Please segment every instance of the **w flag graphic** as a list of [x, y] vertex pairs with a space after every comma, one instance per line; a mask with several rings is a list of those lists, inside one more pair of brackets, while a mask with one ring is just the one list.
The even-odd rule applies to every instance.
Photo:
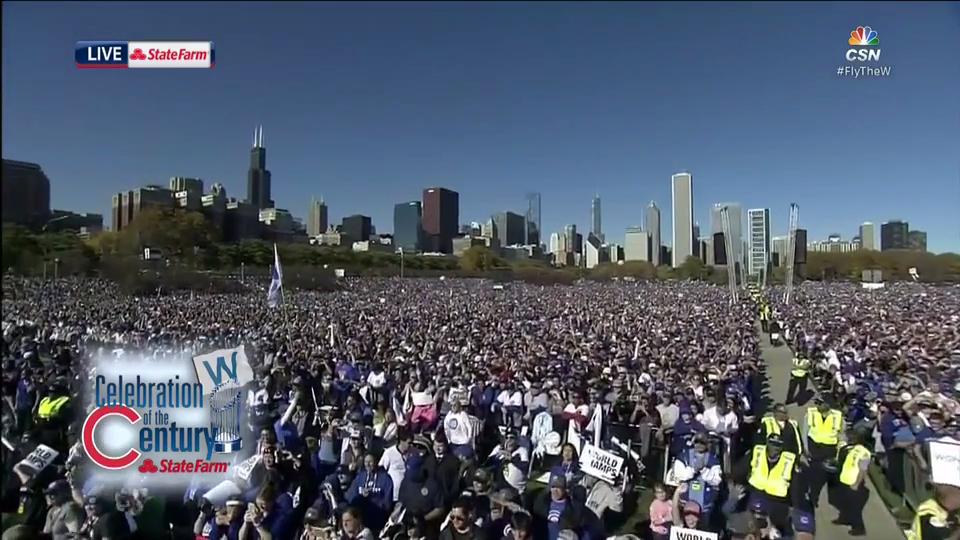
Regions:
[[275, 258], [275, 262], [272, 268], [271, 282], [269, 287], [267, 300], [270, 308], [275, 308], [280, 304], [282, 296], [282, 271], [276, 246], [274, 244]]

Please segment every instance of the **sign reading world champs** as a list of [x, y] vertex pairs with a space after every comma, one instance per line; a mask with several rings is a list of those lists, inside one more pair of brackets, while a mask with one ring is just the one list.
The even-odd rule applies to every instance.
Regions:
[[624, 458], [603, 450], [591, 444], [587, 443], [584, 447], [580, 457], [581, 469], [584, 473], [609, 483], [614, 484], [624, 463]]

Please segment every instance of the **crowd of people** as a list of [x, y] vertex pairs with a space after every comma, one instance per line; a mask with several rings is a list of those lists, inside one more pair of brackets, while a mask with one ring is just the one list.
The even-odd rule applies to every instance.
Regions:
[[[758, 443], [774, 459], [792, 444], [767, 424], [756, 298], [730, 304], [725, 288], [694, 282], [584, 284], [565, 288], [512, 284], [501, 287], [481, 280], [349, 279], [338, 293], [287, 292], [279, 309], [268, 309], [265, 294], [124, 296], [105, 281], [72, 279], [48, 281], [3, 277], [3, 486], [4, 538], [126, 538], [296, 539], [353, 538], [599, 539], [618, 533], [665, 540], [671, 527], [707, 530], [742, 539], [812, 534], [813, 508], [802, 489], [764, 500], [746, 495], [755, 488]], [[81, 422], [92, 405], [85, 400], [94, 358], [140, 354], [161, 362], [243, 345], [256, 375], [244, 394], [250, 443], [227, 477], [235, 488], [222, 498], [216, 486], [196, 482], [176, 492], [100, 485], [77, 443]], [[790, 344], [823, 362], [852, 406], [863, 409], [858, 425], [874, 417], [883, 436], [888, 413], [873, 406], [875, 397], [911, 391], [911, 397], [888, 414], [915, 413], [929, 421], [916, 440], [955, 431], [929, 408], [931, 403], [947, 412], [957, 403], [946, 395], [957, 375], [957, 290], [892, 288], [873, 297], [803, 286], [789, 307], [772, 302]], [[600, 478], [580, 457], [589, 445], [622, 459], [612, 478]], [[37, 471], [19, 464], [40, 443], [58, 451], [57, 460]], [[935, 367], [941, 384], [900, 391], [905, 376], [921, 373]], [[631, 520], [640, 488], [654, 492], [647, 522]], [[860, 391], [866, 380], [877, 385], [872, 394]], [[894, 430], [892, 447], [905, 438]], [[928, 296], [912, 299], [914, 289]]]

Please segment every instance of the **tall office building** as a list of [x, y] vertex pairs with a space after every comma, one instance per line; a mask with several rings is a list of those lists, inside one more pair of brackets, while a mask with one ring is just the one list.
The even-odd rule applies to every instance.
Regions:
[[198, 197], [202, 197], [204, 185], [202, 180], [197, 178], [179, 177], [171, 177], [169, 181], [169, 188], [173, 193], [182, 192], [188, 192]]
[[12, 160], [2, 159], [2, 221], [39, 229], [43, 227], [50, 218], [51, 213], [50, 200], [50, 181], [38, 164]]
[[584, 244], [584, 259], [586, 268], [591, 269], [603, 262], [609, 262], [609, 255], [606, 248], [598, 236], [593, 233], [589, 233]]
[[342, 219], [342, 234], [348, 237], [348, 242], [369, 241], [371, 234], [371, 218], [363, 215], [352, 215]]
[[266, 168], [266, 150], [263, 144], [262, 126], [255, 131], [253, 146], [251, 150], [250, 165], [248, 177], [247, 202], [261, 209], [270, 208], [274, 206], [271, 196], [271, 173]]
[[459, 194], [455, 191], [440, 187], [424, 189], [422, 199], [422, 228], [424, 236], [424, 251], [447, 253], [452, 253], [452, 239], [457, 233], [459, 221]]
[[909, 223], [898, 220], [892, 220], [881, 225], [881, 251], [894, 250], [901, 250], [909, 248]]
[[870, 222], [864, 222], [859, 228], [859, 233], [861, 249], [868, 250], [877, 250], [876, 239], [876, 233], [874, 224]]
[[576, 253], [577, 251], [576, 247], [578, 234], [577, 229], [575, 224], [572, 224], [565, 226], [564, 231], [566, 250], [569, 253]]
[[770, 222], [769, 209], [748, 209], [749, 239], [748, 263], [747, 267], [749, 275], [758, 275], [767, 270], [770, 256]]
[[688, 172], [683, 172], [672, 175], [672, 267], [678, 267], [690, 256], [694, 255], [693, 244], [693, 196], [692, 175]]
[[525, 243], [526, 237], [524, 233], [524, 229], [527, 223], [525, 217], [510, 211], [495, 213], [491, 218], [494, 223], [494, 236], [499, 242], [501, 246], [519, 245]]
[[602, 243], [604, 239], [602, 231], [601, 201], [599, 195], [597, 195], [592, 199], [591, 208], [591, 233], [597, 237]]
[[624, 261], [649, 261], [649, 258], [651, 250], [649, 233], [638, 227], [627, 228], [625, 235], [624, 248]]
[[692, 235], [693, 255], [698, 258], [701, 258], [700, 245], [700, 227], [699, 223], [695, 223], [692, 230]]
[[654, 201], [651, 201], [647, 208], [646, 219], [646, 230], [650, 236], [649, 240], [650, 248], [648, 259], [654, 266], [658, 266], [663, 263], [661, 256], [661, 213]]
[[525, 231], [526, 235], [524, 244], [529, 245], [539, 245], [542, 241], [541, 216], [541, 194], [537, 192], [532, 193], [528, 193], [526, 197], [527, 201], [527, 211], [525, 216], [526, 222], [526, 227]]
[[320, 200], [312, 199], [310, 205], [308, 213], [308, 218], [306, 227], [308, 236], [313, 237], [319, 236], [327, 231], [328, 227], [328, 208], [321, 196]]
[[927, 248], [927, 233], [919, 230], [911, 230], [908, 234], [908, 243], [909, 249], [922, 252], [926, 252]]
[[411, 201], [409, 202], [399, 203], [394, 206], [394, 248], [401, 248], [406, 252], [419, 252], [422, 248], [421, 244], [422, 230], [422, 205], [420, 201]]
[[738, 261], [743, 261], [743, 245], [745, 242], [743, 235], [743, 209], [741, 203], [731, 202], [715, 203], [711, 209], [711, 234], [723, 233], [721, 214], [722, 207], [727, 207], [730, 231], [730, 235], [733, 247], [737, 252], [733, 254], [731, 258]]
[[789, 243], [789, 236], [779, 236], [771, 238], [771, 262], [772, 266], [779, 267], [784, 266], [785, 264]]
[[550, 234], [549, 241], [549, 252], [554, 254], [561, 251], [561, 238], [563, 238], [560, 233], [555, 232]]

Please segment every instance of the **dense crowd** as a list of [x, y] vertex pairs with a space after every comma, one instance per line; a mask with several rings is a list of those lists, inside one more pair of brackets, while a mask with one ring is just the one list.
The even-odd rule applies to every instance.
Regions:
[[[693, 282], [584, 284], [572, 287], [498, 286], [479, 280], [347, 280], [344, 290], [329, 293], [287, 292], [280, 308], [268, 309], [264, 293], [237, 295], [175, 294], [133, 298], [122, 295], [107, 282], [69, 279], [46, 281], [3, 278], [3, 486], [4, 538], [181, 538], [276, 539], [371, 538], [516, 539], [605, 538], [619, 530], [647, 538], [667, 539], [670, 525], [764, 538], [773, 527], [743, 498], [746, 474], [739, 471], [752, 446], [765, 399], [755, 304], [751, 297], [731, 306], [724, 288]], [[92, 404], [84, 401], [93, 358], [134, 354], [173, 359], [243, 345], [256, 374], [245, 394], [251, 443], [229, 477], [235, 488], [225, 497], [212, 495], [218, 486], [194, 483], [176, 493], [136, 487], [107, 488], [95, 481], [77, 442], [81, 422]], [[892, 288], [873, 296], [818, 286], [799, 288], [791, 306], [774, 305], [790, 342], [818, 358], [865, 423], [873, 418], [883, 436], [888, 415], [918, 414], [937, 437], [950, 428], [929, 404], [954, 414], [958, 339], [957, 289]], [[614, 478], [598, 479], [579, 458], [588, 442], [624, 460]], [[38, 471], [16, 465], [40, 443], [59, 451], [57, 461]], [[655, 493], [646, 523], [629, 522], [641, 485]], [[914, 389], [910, 377], [927, 373], [938, 380], [924, 379]], [[891, 406], [906, 391], [911, 399]], [[895, 429], [893, 446], [905, 438]]]
[[933, 287], [912, 283], [889, 284], [882, 289], [863, 291], [853, 284], [826, 286], [808, 283], [794, 290], [794, 299], [788, 306], [783, 303], [782, 289], [773, 289], [770, 296], [792, 347], [815, 361], [820, 385], [843, 406], [845, 419], [861, 434], [873, 442], [888, 480], [895, 491], [902, 496], [911, 487], [909, 476], [915, 472], [922, 487], [930, 468], [927, 441], [943, 438], [960, 441], [960, 287]]

